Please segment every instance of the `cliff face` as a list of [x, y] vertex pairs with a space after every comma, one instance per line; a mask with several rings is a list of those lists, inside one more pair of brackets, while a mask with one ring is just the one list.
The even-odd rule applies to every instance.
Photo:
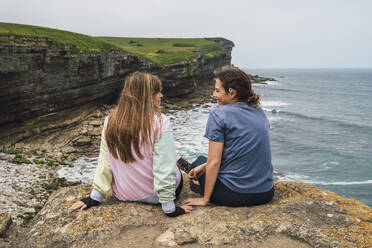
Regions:
[[124, 78], [132, 72], [137, 71], [146, 71], [158, 75], [163, 82], [164, 94], [168, 96], [184, 95], [193, 91], [202, 80], [211, 80], [213, 70], [218, 67], [230, 64], [231, 60], [231, 50], [233, 43], [224, 39], [213, 39], [220, 42], [226, 53], [212, 58], [199, 54], [191, 61], [170, 65], [160, 66], [144, 60], [137, 56], [118, 51], [96, 54], [72, 54], [72, 47], [64, 47], [50, 46], [47, 40], [33, 40], [28, 38], [23, 40], [23, 44], [0, 43], [0, 125], [11, 122], [20, 122], [50, 113], [94, 102], [101, 102], [112, 103], [116, 101], [123, 85]]

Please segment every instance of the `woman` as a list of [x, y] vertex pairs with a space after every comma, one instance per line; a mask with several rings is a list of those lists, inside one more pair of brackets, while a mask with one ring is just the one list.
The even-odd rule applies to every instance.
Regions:
[[206, 206], [209, 201], [218, 205], [231, 206], [247, 206], [264, 204], [270, 202], [274, 194], [273, 181], [273, 170], [271, 162], [271, 152], [269, 136], [269, 121], [260, 106], [259, 95], [252, 90], [251, 81], [248, 75], [236, 67], [226, 66], [214, 72], [216, 78], [213, 96], [217, 100], [219, 107], [211, 112], [206, 126], [205, 137], [209, 139], [209, 146], [208, 159], [200, 156], [191, 166], [191, 170], [188, 174], [191, 179], [198, 179], [204, 193], [202, 198], [192, 198], [184, 200], [183, 204]]
[[136, 201], [154, 204], [161, 203], [164, 213], [171, 218], [192, 211], [192, 206], [175, 207], [174, 200], [180, 193], [182, 189], [182, 176], [176, 165], [176, 157], [171, 125], [169, 119], [164, 115], [160, 113], [160, 105], [162, 96], [161, 89], [161, 82], [158, 77], [145, 73], [135, 72], [127, 78], [117, 106], [108, 116], [105, 121], [102, 133], [100, 152], [93, 185], [93, 190], [89, 197], [84, 198], [72, 205], [71, 210], [85, 209], [94, 206], [99, 205], [105, 195], [109, 195], [113, 192], [117, 199], [124, 201]]

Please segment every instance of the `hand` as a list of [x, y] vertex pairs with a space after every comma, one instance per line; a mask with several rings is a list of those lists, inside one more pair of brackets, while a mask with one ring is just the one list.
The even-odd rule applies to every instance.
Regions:
[[205, 169], [206, 163], [205, 163], [201, 165], [196, 167], [190, 171], [189, 170], [188, 177], [191, 179], [197, 179], [205, 173]]
[[74, 210], [73, 211], [77, 210], [81, 209], [79, 210], [83, 210], [87, 208], [87, 205], [81, 201], [79, 201], [75, 203], [70, 207], [70, 210]]
[[194, 208], [190, 205], [184, 204], [180, 206], [181, 208], [185, 210], [186, 213], [190, 213], [193, 209]]
[[201, 206], [205, 206], [207, 205], [209, 201], [208, 201], [203, 198], [187, 198], [189, 199], [185, 199], [182, 203], [184, 205]]

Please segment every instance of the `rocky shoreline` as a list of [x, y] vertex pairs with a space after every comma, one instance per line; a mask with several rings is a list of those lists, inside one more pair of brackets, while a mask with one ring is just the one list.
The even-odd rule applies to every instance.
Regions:
[[[27, 130], [28, 137], [23, 131], [20, 136], [14, 135], [13, 142], [20, 138], [19, 142], [4, 144], [0, 156], [0, 174], [3, 179], [0, 184], [0, 189], [4, 196], [0, 205], [0, 236], [4, 242], [11, 240], [14, 233], [21, 232], [20, 230], [27, 229], [34, 216], [43, 208], [49, 197], [56, 190], [78, 184], [81, 182], [69, 182], [57, 176], [57, 170], [64, 166], [72, 166], [70, 162], [82, 156], [97, 156], [99, 148], [101, 131], [103, 126], [103, 122], [113, 105], [102, 105], [98, 108], [88, 106], [78, 111], [72, 110], [68, 113], [52, 116], [52, 118], [40, 121]], [[162, 109], [163, 113], [185, 109], [189, 109], [212, 100], [211, 96], [214, 86], [213, 82], [203, 85], [194, 92], [183, 97], [163, 98]], [[8, 225], [11, 221], [14, 225]]]

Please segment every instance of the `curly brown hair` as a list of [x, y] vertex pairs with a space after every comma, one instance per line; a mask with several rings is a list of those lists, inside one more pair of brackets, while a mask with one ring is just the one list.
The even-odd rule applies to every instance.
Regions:
[[228, 94], [229, 89], [236, 89], [236, 99], [240, 102], [246, 102], [253, 107], [258, 108], [260, 105], [260, 100], [259, 102], [260, 97], [252, 88], [252, 80], [250, 76], [241, 70], [237, 67], [231, 66], [225, 66], [215, 70], [214, 73], [215, 77], [219, 79], [222, 83], [224, 89]]

